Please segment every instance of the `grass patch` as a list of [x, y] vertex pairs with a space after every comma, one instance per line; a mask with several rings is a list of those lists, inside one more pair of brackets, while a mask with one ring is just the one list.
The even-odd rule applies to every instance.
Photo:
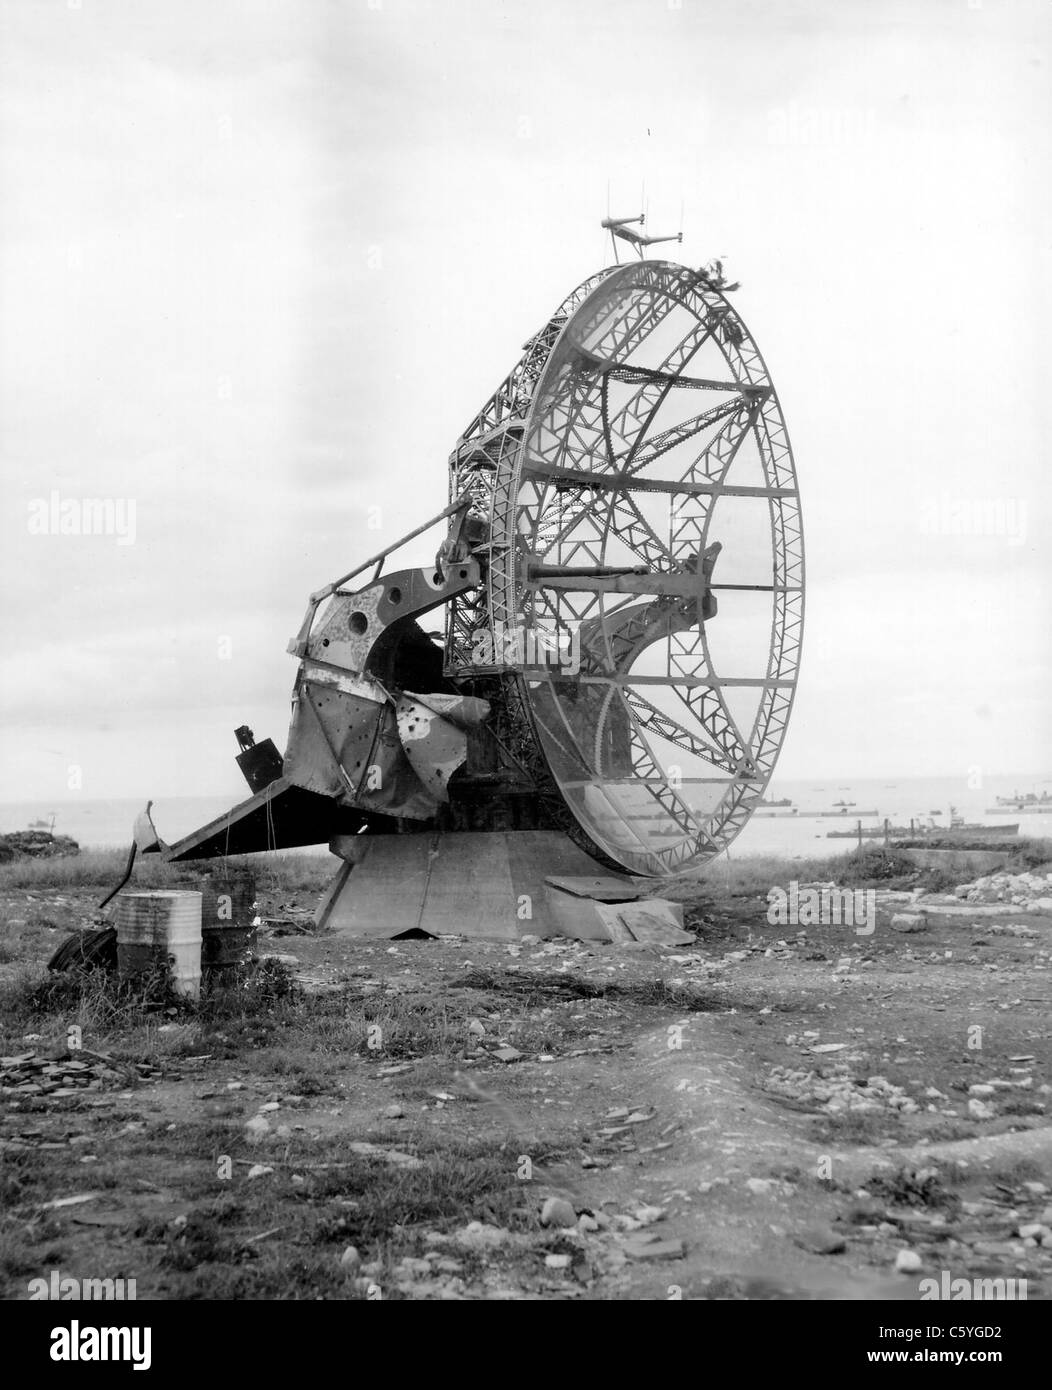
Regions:
[[696, 879], [700, 890], [719, 895], [764, 897], [772, 887], [787, 888], [790, 882], [833, 882], [839, 885], [857, 887], [873, 885], [890, 886], [899, 882], [912, 882], [918, 875], [918, 868], [905, 853], [880, 846], [867, 846], [860, 852], [856, 849], [836, 856], [789, 858], [784, 856], [760, 855], [720, 861], [706, 870]]
[[840, 868], [838, 882], [850, 887], [880, 886], [889, 887], [911, 885], [918, 876], [918, 867], [908, 853], [888, 847], [867, 847], [848, 856]]
[[[138, 856], [127, 890], [162, 888], [194, 887], [208, 874], [225, 875], [229, 872], [247, 871], [255, 873], [260, 890], [282, 894], [321, 891], [331, 879], [337, 865], [333, 856], [287, 853], [212, 859], [190, 863], [166, 863], [155, 855]], [[23, 889], [42, 892], [86, 888], [113, 888], [123, 875], [127, 860], [127, 849], [84, 850], [76, 855], [36, 859], [27, 857], [0, 864], [0, 891]]]
[[869, 1113], [856, 1113], [848, 1111], [839, 1114], [823, 1115], [815, 1129], [815, 1138], [821, 1143], [835, 1143], [863, 1147], [877, 1144], [886, 1138], [896, 1118], [891, 1112]]
[[947, 1190], [944, 1179], [940, 1173], [925, 1169], [917, 1170], [904, 1168], [889, 1176], [878, 1175], [870, 1179], [865, 1185], [865, 1189], [873, 1197], [890, 1205], [896, 1205], [939, 1210], [956, 1210], [960, 1204], [960, 1196]]
[[[409, 1168], [351, 1150], [356, 1135], [277, 1138], [249, 1148], [240, 1122], [190, 1121], [169, 1132], [153, 1127], [141, 1134], [102, 1132], [106, 1122], [93, 1117], [92, 1149], [100, 1158], [84, 1174], [84, 1185], [105, 1195], [85, 1210], [119, 1217], [112, 1226], [78, 1231], [73, 1213], [41, 1213], [40, 1204], [70, 1188], [69, 1155], [55, 1149], [14, 1154], [0, 1171], [0, 1189], [5, 1215], [0, 1235], [0, 1262], [8, 1297], [24, 1295], [25, 1278], [83, 1258], [89, 1240], [99, 1269], [137, 1278], [139, 1297], [344, 1299], [364, 1296], [339, 1263], [342, 1250], [354, 1244], [364, 1261], [377, 1264], [384, 1298], [398, 1295], [389, 1278], [399, 1258], [426, 1253], [425, 1233], [451, 1231], [475, 1220], [523, 1233], [537, 1229], [539, 1197], [518, 1179], [519, 1145], [508, 1141], [400, 1133], [393, 1141], [369, 1132], [370, 1142], [389, 1143], [418, 1157], [419, 1166]], [[274, 1171], [250, 1180], [249, 1163], [265, 1164]], [[221, 1177], [220, 1154], [232, 1158], [232, 1177]], [[456, 1256], [468, 1269], [474, 1257], [457, 1252]], [[531, 1155], [537, 1163], [551, 1156], [547, 1152]]]
[[1043, 1115], [1046, 1110], [1045, 1104], [1032, 1097], [1016, 1094], [1003, 1097], [999, 1103], [999, 1108], [1002, 1114], [1018, 1116], [1032, 1116]]
[[[203, 982], [200, 999], [192, 1002], [174, 993], [164, 972], [132, 982], [121, 981], [115, 973], [99, 970], [32, 977], [0, 985], [0, 1044], [11, 1051], [22, 1051], [24, 1034], [37, 1033], [57, 1043], [73, 1024], [80, 1027], [84, 1047], [100, 1050], [122, 1061], [156, 1062], [182, 1055], [208, 1054], [218, 1061], [241, 1059], [251, 1053], [255, 1069], [263, 1067], [264, 1053], [274, 1074], [288, 1077], [302, 1094], [326, 1093], [337, 1066], [354, 1056], [387, 1061], [436, 1056], [451, 1060], [463, 1057], [470, 1043], [467, 1002], [381, 990], [367, 993], [352, 988], [317, 996], [304, 995], [281, 963], [265, 961], [246, 970]], [[525, 1020], [522, 1026], [537, 1033], [531, 1041], [539, 1050], [565, 1037], [570, 1024], [545, 1018]], [[176, 1031], [158, 1032], [165, 1023], [175, 1025]]]
[[999, 1161], [995, 1160], [983, 1172], [983, 1177], [987, 1184], [986, 1191], [988, 1195], [999, 1196], [1002, 1200], [1005, 1195], [1015, 1195], [1018, 1189], [1024, 1182], [1047, 1181], [1048, 1173], [1035, 1160], [1028, 1158], [1008, 1158]]
[[694, 878], [677, 881], [677, 886], [695, 882], [702, 896], [765, 896], [773, 886], [787, 888], [790, 882], [839, 881], [840, 868], [848, 856], [794, 858], [775, 855], [751, 855], [737, 858], [723, 858], [707, 868]]
[[322, 892], [331, 881], [339, 865], [339, 861], [332, 855], [316, 855], [288, 853], [277, 853], [257, 856], [239, 862], [247, 863], [257, 873], [257, 882], [260, 890], [276, 894], [285, 894], [301, 892], [313, 894]]
[[164, 1022], [197, 1023], [208, 1029], [226, 1028], [243, 1033], [253, 1024], [271, 1023], [282, 1007], [291, 1008], [292, 986], [288, 973], [278, 962], [269, 962], [214, 985], [205, 982], [200, 1001], [189, 1001], [173, 992], [167, 970], [158, 970], [128, 981], [101, 969], [26, 977], [0, 985], [0, 1015], [3, 1019], [3, 1046], [20, 1051], [22, 1035], [30, 1033], [54, 1036], [74, 1025], [80, 1026], [85, 1048], [114, 1047], [123, 1054], [145, 1060], [154, 1047], [157, 1027]]
[[[0, 864], [0, 891], [19, 889], [40, 891], [114, 886], [123, 875], [127, 860], [127, 849], [83, 851], [76, 855], [35, 859], [27, 857]], [[145, 856], [137, 860], [132, 886], [149, 887], [175, 886], [185, 869], [163, 863], [155, 856]]]
[[[533, 1213], [524, 1203], [524, 1186], [517, 1176], [518, 1144], [490, 1139], [457, 1140], [446, 1144], [431, 1138], [408, 1146], [423, 1160], [421, 1168], [403, 1169], [380, 1160], [359, 1158], [341, 1150], [342, 1141], [335, 1141], [326, 1154], [327, 1167], [307, 1170], [312, 1200], [337, 1200], [344, 1205], [333, 1226], [324, 1217], [314, 1223], [313, 1239], [372, 1247], [391, 1236], [393, 1226], [400, 1241], [422, 1229], [446, 1230], [473, 1220], [522, 1229], [537, 1225]], [[394, 1141], [400, 1149], [408, 1147], [402, 1137]], [[533, 1161], [541, 1163], [546, 1155], [536, 1154]], [[296, 1159], [291, 1156], [288, 1163], [294, 1170]]]
[[[932, 891], [950, 889], [976, 875], [973, 870], [948, 868], [920, 868], [907, 852], [880, 845], [870, 845], [831, 857], [790, 859], [783, 856], [752, 856], [719, 862], [707, 869], [695, 881], [701, 895], [765, 896], [772, 886], [787, 888], [789, 882], [832, 882], [845, 887], [905, 887], [922, 886]], [[1043, 840], [1021, 840], [1013, 858], [1005, 867], [1006, 872], [1020, 872], [1052, 860], [1052, 841]]]
[[1052, 839], [1036, 837], [1023, 837], [1013, 844], [1013, 854], [1001, 872], [1019, 873], [1043, 867], [1047, 870], [1052, 863]]
[[[533, 975], [476, 970], [466, 973], [451, 995], [405, 994], [381, 988], [366, 992], [353, 987], [317, 996], [303, 995], [281, 963], [268, 963], [203, 985], [200, 1000], [191, 1002], [173, 994], [163, 974], [133, 984], [101, 970], [26, 979], [0, 987], [0, 1013], [5, 1021], [0, 1043], [10, 1051], [22, 1051], [24, 1034], [41, 1034], [40, 1050], [63, 1050], [68, 1028], [79, 1026], [84, 1048], [100, 1052], [117, 1062], [150, 1064], [166, 1070], [182, 1057], [207, 1055], [215, 1062], [251, 1060], [255, 1073], [271, 1075], [291, 1092], [306, 1095], [333, 1094], [352, 1060], [385, 1063], [430, 1058], [452, 1067], [500, 1041], [527, 1053], [557, 1053], [576, 1042], [598, 1038], [604, 1021], [632, 1006], [672, 1013], [709, 1012], [728, 1007], [723, 992], [661, 981], [597, 982], [558, 972]], [[480, 1039], [468, 1030], [473, 1017], [482, 1017], [486, 1031]]]
[[553, 998], [570, 999], [618, 1000], [649, 1006], [692, 1012], [713, 1011], [727, 1007], [726, 997], [714, 991], [691, 986], [675, 985], [661, 979], [645, 980], [637, 983], [601, 982], [561, 972], [538, 972], [527, 975], [520, 972], [501, 973], [479, 969], [466, 971], [458, 981], [459, 987], [486, 991], [522, 1000], [525, 1007], [530, 1008]]

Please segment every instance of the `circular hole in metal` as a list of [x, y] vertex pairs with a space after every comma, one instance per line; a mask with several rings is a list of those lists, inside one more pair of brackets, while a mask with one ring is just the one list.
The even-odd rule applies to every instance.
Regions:
[[368, 628], [368, 620], [366, 616], [363, 612], [356, 610], [350, 614], [348, 621], [348, 625], [350, 632], [354, 635], [359, 636], [364, 635]]
[[466, 569], [461, 569], [459, 572], [459, 576], [462, 580], [466, 578], [468, 573]]
[[395, 605], [399, 604], [402, 599], [402, 592], [397, 586], [391, 588], [388, 592], [387, 597], [389, 602]]
[[443, 584], [443, 576], [437, 569], [433, 576], [433, 583], [437, 586]]

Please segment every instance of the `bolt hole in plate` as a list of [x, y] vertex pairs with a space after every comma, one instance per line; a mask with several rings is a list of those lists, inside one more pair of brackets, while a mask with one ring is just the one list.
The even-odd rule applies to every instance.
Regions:
[[387, 597], [389, 602], [393, 605], [399, 605], [402, 599], [402, 592], [396, 585], [388, 591]]
[[366, 616], [363, 612], [356, 610], [349, 615], [348, 622], [348, 627], [351, 633], [356, 636], [361, 636], [365, 634], [368, 629], [368, 620]]
[[[802, 634], [804, 560], [797, 484], [785, 422], [762, 356], [730, 302], [699, 273], [669, 262], [647, 261], [613, 269], [590, 287], [563, 322], [534, 388], [520, 447], [505, 451], [493, 478], [489, 621], [576, 637], [580, 672], [566, 679], [554, 662], [520, 672], [543, 753], [567, 803], [591, 839], [631, 873], [668, 876], [709, 859], [728, 845], [749, 818], [773, 770], [792, 706]], [[703, 623], [690, 592], [662, 601], [641, 584], [618, 587], [594, 582], [596, 566], [686, 579], [716, 542], [722, 545], [710, 572], [718, 613]], [[580, 585], [531, 583], [525, 556], [580, 574]]]

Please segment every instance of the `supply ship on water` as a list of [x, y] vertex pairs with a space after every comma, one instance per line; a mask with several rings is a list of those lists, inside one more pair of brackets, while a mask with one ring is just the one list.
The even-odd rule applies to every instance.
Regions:
[[948, 827], [938, 825], [933, 819], [919, 821], [911, 819], [908, 826], [892, 825], [887, 819], [880, 825], [862, 826], [860, 822], [852, 829], [845, 829], [827, 832], [827, 838], [877, 838], [908, 837], [912, 839], [966, 840], [983, 839], [997, 840], [1017, 836], [1020, 823], [1001, 824], [967, 823], [951, 805], [950, 812], [950, 823]]
[[1040, 795], [1031, 792], [1023, 794], [1016, 792], [1010, 797], [997, 797], [995, 806], [987, 809], [986, 814], [1004, 814], [1008, 812], [1015, 814], [1052, 814], [1052, 794], [1044, 790]]

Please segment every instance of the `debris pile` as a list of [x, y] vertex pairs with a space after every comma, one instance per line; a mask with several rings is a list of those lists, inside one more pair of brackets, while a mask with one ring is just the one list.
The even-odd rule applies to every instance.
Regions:
[[901, 1114], [913, 1114], [919, 1110], [918, 1104], [900, 1087], [893, 1084], [885, 1076], [875, 1075], [862, 1082], [855, 1080], [847, 1064], [841, 1062], [824, 1072], [779, 1066], [774, 1067], [765, 1082], [764, 1090], [799, 1103], [815, 1106], [829, 1114], [848, 1112], [861, 1113], [897, 1112]]
[[280, 904], [273, 916], [263, 916], [258, 919], [258, 923], [270, 936], [277, 937], [296, 935], [308, 936], [317, 934], [314, 909], [298, 907], [294, 904]]
[[14, 1097], [46, 1096], [60, 1098], [103, 1089], [106, 1084], [127, 1085], [130, 1079], [151, 1079], [161, 1075], [159, 1068], [147, 1063], [124, 1064], [100, 1056], [85, 1060], [72, 1054], [55, 1059], [32, 1052], [17, 1055], [0, 1057], [0, 1088]]
[[970, 903], [1007, 903], [1023, 907], [1029, 911], [1052, 911], [1052, 873], [1046, 874], [1028, 872], [1020, 874], [1000, 873], [982, 876], [971, 883], [959, 885], [955, 890], [955, 896]]
[[37, 830], [27, 830], [0, 835], [0, 862], [6, 862], [19, 857], [39, 858], [77, 855], [80, 851], [79, 844], [69, 836], [53, 834], [47, 831]]
[[[923, 1268], [932, 1274], [946, 1267], [948, 1255], [961, 1273], [989, 1273], [992, 1259], [1019, 1261], [1033, 1248], [1052, 1249], [1052, 1206], [1048, 1205], [1048, 1185], [1030, 1180], [1013, 1189], [999, 1181], [975, 1200], [961, 1200], [943, 1190], [937, 1169], [906, 1170], [892, 1182], [900, 1190], [896, 1194], [883, 1179], [871, 1181], [856, 1197], [851, 1235], [854, 1240], [871, 1244], [871, 1258], [892, 1260], [896, 1272], [913, 1273]], [[951, 1297], [948, 1289], [941, 1297]]]
[[[429, 1231], [422, 1234], [419, 1256], [403, 1256], [387, 1267], [383, 1258], [364, 1263], [356, 1247], [345, 1248], [339, 1263], [363, 1294], [388, 1281], [413, 1299], [477, 1297], [480, 1285], [488, 1289], [488, 1297], [521, 1297], [523, 1286], [537, 1292], [550, 1288], [570, 1297], [602, 1276], [618, 1272], [629, 1262], [677, 1261], [688, 1252], [685, 1240], [650, 1228], [667, 1218], [663, 1207], [641, 1204], [624, 1213], [580, 1206], [563, 1197], [549, 1197], [543, 1205], [540, 1230], [514, 1230], [476, 1220], [450, 1232]], [[509, 1263], [513, 1258], [523, 1263], [514, 1274]]]

